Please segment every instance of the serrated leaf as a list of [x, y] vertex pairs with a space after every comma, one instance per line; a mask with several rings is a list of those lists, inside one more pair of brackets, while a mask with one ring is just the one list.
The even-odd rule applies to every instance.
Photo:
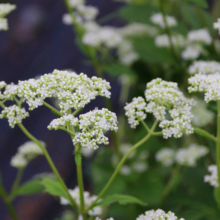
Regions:
[[67, 198], [67, 196], [60, 183], [56, 180], [54, 180], [49, 178], [45, 178], [41, 180], [41, 183], [44, 187], [45, 188], [44, 191], [50, 194], [50, 195], [62, 197]]
[[29, 181], [28, 181], [23, 184], [17, 189], [13, 192], [12, 191], [12, 196], [14, 197], [16, 196], [31, 195], [42, 192], [44, 191], [44, 187], [42, 185], [39, 180], [31, 180]]
[[144, 206], [148, 205], [137, 198], [132, 196], [131, 196], [119, 194], [114, 194], [116, 195], [107, 196], [106, 198], [102, 199], [103, 200], [96, 205], [109, 205], [113, 203], [117, 202], [121, 205], [132, 204], [138, 204]]
[[206, 0], [184, 0], [187, 2], [191, 2], [197, 4], [202, 7], [204, 8], [208, 8], [208, 5]]

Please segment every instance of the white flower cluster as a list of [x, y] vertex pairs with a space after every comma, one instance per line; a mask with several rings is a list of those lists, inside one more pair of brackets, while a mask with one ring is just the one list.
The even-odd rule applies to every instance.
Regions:
[[[142, 173], [147, 170], [148, 166], [147, 161], [148, 155], [149, 157], [149, 152], [147, 151], [143, 151], [138, 154], [136, 151], [133, 151], [129, 156], [127, 159], [126, 164], [121, 167], [120, 172], [123, 175], [127, 176], [131, 174], [132, 174], [132, 172], [138, 173]], [[127, 143], [123, 144], [119, 147], [119, 150], [122, 156], [126, 156], [125, 155], [132, 147], [132, 145]], [[111, 159], [113, 166], [116, 167], [120, 161], [121, 158], [117, 155], [113, 155]]]
[[15, 105], [11, 105], [13, 106], [7, 107], [3, 110], [2, 111], [0, 115], [0, 118], [7, 118], [10, 126], [13, 128], [15, 127], [15, 125], [22, 122], [22, 118], [23, 119], [29, 116], [29, 113], [23, 108], [19, 108], [19, 107]]
[[157, 209], [156, 211], [154, 210], [146, 211], [144, 215], [143, 214], [139, 216], [136, 220], [179, 220], [177, 219], [181, 220], [185, 220], [182, 218], [179, 219], [174, 213], [170, 211], [167, 213], [166, 213], [162, 210], [161, 209]]
[[[44, 154], [40, 148], [35, 142], [29, 141], [25, 143], [18, 148], [18, 151], [15, 156], [12, 157], [11, 162], [10, 161], [11, 166], [18, 168], [22, 168], [26, 166], [28, 163], [30, 161], [36, 157], [36, 156]], [[43, 146], [46, 146], [44, 142], [41, 142]]]
[[[90, 193], [86, 191], [84, 191], [84, 195], [85, 209], [87, 209], [97, 198], [98, 197], [94, 195], [90, 195]], [[80, 195], [79, 188], [78, 186], [74, 188], [76, 189], [70, 190], [68, 190], [70, 194], [75, 201], [78, 206], [80, 206]], [[88, 211], [88, 215], [93, 216], [101, 215], [103, 211], [101, 207], [99, 206], [95, 206], [93, 209]], [[69, 201], [65, 198], [61, 197], [60, 200], [61, 205], [68, 205], [69, 203]]]
[[188, 148], [181, 148], [177, 150], [173, 150], [169, 148], [164, 148], [157, 152], [156, 156], [156, 160], [161, 163], [165, 166], [171, 166], [175, 163], [179, 164], [180, 165], [192, 167], [196, 166], [196, 161], [207, 154], [208, 153], [208, 149], [206, 147], [199, 145], [195, 144], [191, 144]]
[[211, 111], [207, 109], [207, 105], [206, 104], [203, 100], [195, 99], [196, 103], [196, 106], [193, 106], [191, 111], [194, 116], [192, 119], [192, 123], [196, 126], [199, 127], [203, 127], [207, 125], [213, 121], [215, 116], [215, 114]]
[[216, 20], [218, 21], [213, 24], [214, 28], [214, 29], [218, 29], [220, 34], [220, 18], [219, 18]]
[[[75, 20], [74, 22], [78, 23], [79, 25], [89, 21], [91, 21], [96, 17], [98, 13], [98, 9], [96, 7], [90, 6], [86, 6], [84, 0], [68, 0], [74, 12]], [[67, 25], [71, 25], [73, 22], [72, 18], [70, 14], [65, 14], [63, 17], [63, 22]]]
[[207, 74], [218, 72], [220, 72], [220, 63], [215, 61], [196, 61], [189, 67], [188, 71], [190, 74], [194, 74], [198, 73]]
[[184, 49], [186, 50], [182, 51], [181, 56], [184, 60], [194, 60], [198, 58], [203, 52], [203, 47], [201, 45], [197, 44], [191, 44], [193, 45], [189, 45]]
[[[150, 18], [151, 22], [161, 27], [161, 28], [165, 28], [165, 24], [163, 16], [161, 13], [155, 13], [157, 14], [153, 14]], [[168, 27], [172, 27], [177, 25], [177, 22], [175, 18], [171, 16], [166, 15], [165, 17]]]
[[205, 175], [204, 180], [204, 182], [209, 182], [211, 186], [217, 187], [219, 186], [218, 179], [218, 173], [217, 166], [215, 165], [211, 165], [208, 167], [208, 171], [210, 172], [210, 175]]
[[[161, 121], [159, 125], [162, 129], [163, 134], [164, 138], [173, 137], [178, 138], [182, 136], [184, 132], [187, 134], [193, 133], [193, 129], [191, 125], [191, 119], [193, 116], [190, 110], [194, 103], [193, 99], [188, 99], [184, 97], [183, 93], [178, 89], [177, 83], [171, 82], [166, 82], [159, 78], [153, 80], [147, 84], [147, 88], [145, 94], [146, 99], [149, 103], [147, 104], [146, 111], [151, 113], [155, 116], [158, 121]], [[171, 119], [170, 121], [167, 116], [168, 112]]]
[[[101, 220], [101, 218], [97, 217], [96, 216], [95, 220]], [[105, 220], [114, 220], [112, 217], [108, 219]]]
[[[155, 45], [158, 47], [171, 47], [169, 38], [167, 34], [162, 34], [164, 35], [160, 35], [155, 38]], [[178, 35], [173, 35], [171, 38], [172, 44], [176, 47], [184, 47], [186, 45], [186, 41], [183, 35], [177, 34]]]
[[25, 101], [29, 104], [29, 109], [32, 110], [43, 104], [44, 99], [53, 97], [59, 99], [60, 101], [59, 105], [62, 113], [65, 113], [71, 108], [77, 109], [83, 107], [96, 97], [97, 95], [104, 96], [109, 98], [111, 93], [108, 91], [110, 88], [110, 84], [105, 80], [100, 79], [102, 78], [92, 77], [91, 79], [82, 73], [78, 75], [74, 72], [54, 70], [52, 74], [46, 74], [42, 76], [38, 79], [31, 79], [23, 81], [19, 81], [19, 85], [7, 85], [3, 94], [5, 97], [5, 99], [12, 99], [13, 101], [15, 95], [19, 97], [23, 102]]
[[220, 74], [218, 73], [215, 73], [207, 75], [203, 74], [197, 74], [194, 76], [188, 79], [188, 81], [190, 85], [190, 87], [188, 87], [189, 92], [197, 92], [197, 91], [206, 93], [205, 94], [205, 98], [204, 98], [206, 102], [220, 100]]
[[139, 122], [147, 117], [146, 112], [146, 103], [144, 99], [145, 98], [139, 97], [135, 98], [134, 97], [131, 103], [127, 103], [125, 107], [124, 108], [126, 112], [125, 114], [128, 118], [128, 122], [132, 128], [136, 128], [137, 125], [139, 125]]
[[207, 45], [210, 45], [212, 42], [212, 36], [211, 38], [210, 34], [207, 29], [200, 29], [198, 30], [194, 30], [189, 32], [187, 36], [188, 41], [190, 42], [203, 43]]
[[3, 3], [1, 4], [0, 5], [0, 31], [3, 30], [8, 30], [8, 22], [6, 18], [3, 18], [17, 7], [16, 6], [8, 3]]
[[78, 125], [78, 119], [73, 116], [74, 115], [69, 114], [67, 115], [65, 115], [57, 119], [51, 120], [53, 121], [49, 124], [48, 129], [52, 130], [53, 129], [57, 130], [61, 127], [65, 127], [64, 128], [69, 125], [75, 126], [74, 127]]
[[97, 143], [98, 144], [109, 144], [108, 139], [104, 134], [105, 131], [112, 130], [117, 131], [118, 127], [117, 126], [117, 119], [116, 114], [112, 112], [104, 108], [101, 110], [96, 109], [85, 114], [81, 114], [79, 117], [79, 127], [80, 131], [76, 132], [75, 136], [73, 140], [74, 145], [79, 143], [82, 147], [97, 149], [98, 147]]

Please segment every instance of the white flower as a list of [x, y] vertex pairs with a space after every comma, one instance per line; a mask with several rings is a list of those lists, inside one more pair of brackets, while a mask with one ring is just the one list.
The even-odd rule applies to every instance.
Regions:
[[85, 4], [85, 1], [83, 0], [68, 0], [71, 6], [71, 7], [76, 8], [80, 6]]
[[[11, 162], [10, 161], [11, 166], [18, 168], [22, 168], [26, 166], [27, 166], [28, 162], [29, 162], [37, 156], [40, 155], [44, 154], [43, 153], [41, 149], [36, 143], [32, 141], [28, 141], [19, 147], [17, 153], [12, 157]], [[44, 147], [46, 146], [44, 142], [41, 142], [41, 143]]]
[[205, 175], [204, 178], [204, 182], [209, 182], [211, 186], [217, 187], [219, 186], [218, 181], [218, 173], [217, 166], [215, 165], [211, 165], [208, 167], [208, 171], [210, 172], [210, 175]]
[[156, 211], [154, 210], [146, 211], [144, 215], [143, 214], [136, 218], [136, 220], [185, 220], [182, 218], [179, 219], [177, 216], [176, 217], [174, 213], [170, 211], [167, 213], [166, 213], [162, 210], [161, 209], [157, 209]]
[[21, 123], [22, 121], [22, 119], [24, 119], [30, 115], [28, 114], [30, 113], [26, 112], [24, 108], [19, 108], [19, 107], [15, 105], [11, 105], [13, 106], [7, 107], [3, 110], [2, 111], [0, 115], [0, 118], [7, 118], [10, 126], [13, 128], [14, 128], [14, 127], [17, 123]]
[[[101, 218], [97, 217], [96, 216], [95, 220], [101, 220]], [[108, 219], [105, 220], [114, 220], [112, 217]]]
[[131, 103], [127, 103], [125, 107], [124, 108], [126, 112], [125, 114], [128, 118], [128, 122], [132, 128], [136, 128], [140, 121], [145, 119], [147, 117], [145, 109], [146, 108], [146, 104], [145, 100], [141, 97], [136, 97], [138, 98], [133, 98], [132, 102]]
[[131, 64], [137, 60], [138, 60], [139, 56], [135, 51], [130, 41], [126, 40], [124, 40], [118, 45], [117, 50], [119, 57], [119, 61], [123, 64], [127, 66], [131, 65]]
[[198, 58], [203, 51], [203, 50], [202, 46], [198, 44], [193, 44], [195, 45], [190, 45], [186, 47], [186, 49], [182, 52], [181, 57], [185, 60], [193, 60]]
[[199, 73], [208, 74], [218, 72], [220, 72], [220, 63], [215, 61], [196, 61], [189, 67], [188, 71], [190, 74], [194, 74]]
[[4, 17], [16, 8], [16, 6], [8, 3], [1, 3], [0, 6], [0, 17]]
[[[158, 47], [170, 47], [171, 45], [170, 46], [170, 41], [168, 35], [164, 34], [162, 35], [160, 35], [155, 38], [155, 45]], [[177, 47], [183, 47], [187, 44], [186, 43], [184, 36], [183, 36], [179, 34], [177, 35], [173, 35], [171, 38], [171, 40], [174, 46]]]
[[105, 131], [112, 130], [117, 131], [118, 127], [117, 126], [117, 119], [116, 114], [104, 108], [102, 110], [98, 110], [98, 109], [91, 111], [85, 114], [81, 114], [79, 117], [79, 127], [80, 131], [76, 133], [75, 138], [74, 136], [73, 141], [74, 145], [78, 143], [83, 147], [96, 149], [98, 148], [98, 144], [109, 144], [108, 139], [104, 134]]
[[95, 18], [99, 12], [97, 8], [92, 6], [80, 5], [77, 8], [77, 15], [83, 17], [84, 20], [89, 21], [95, 19]]
[[192, 119], [192, 123], [196, 126], [199, 127], [203, 127], [207, 125], [213, 121], [215, 114], [211, 111], [207, 109], [207, 105], [206, 104], [203, 100], [195, 99], [196, 102], [196, 106], [193, 106], [191, 111], [194, 116]]
[[174, 162], [175, 158], [175, 151], [171, 149], [168, 148], [165, 148], [161, 149], [161, 150], [157, 152], [156, 156], [156, 160], [160, 162], [165, 166], [172, 166]]
[[220, 100], [220, 74], [218, 73], [215, 73], [207, 75], [201, 74], [197, 74], [189, 79], [188, 81], [190, 85], [189, 89], [188, 87], [189, 92], [197, 92], [197, 91], [206, 93], [205, 94], [205, 101], [207, 102], [212, 101], [216, 101]]
[[[85, 209], [87, 209], [97, 198], [98, 197], [94, 195], [90, 195], [90, 193], [86, 191], [84, 191], [84, 195]], [[68, 190], [70, 194], [75, 201], [78, 206], [80, 206], [80, 195], [79, 188], [78, 186], [74, 188], [76, 189], [70, 190]], [[95, 206], [94, 208], [88, 211], [88, 215], [94, 216], [99, 215], [101, 215], [103, 211], [101, 207], [99, 206]], [[62, 197], [61, 196], [60, 201], [61, 205], [68, 205], [69, 203], [70, 202], [66, 199]]]
[[[150, 18], [151, 22], [155, 24], [160, 26], [161, 28], [165, 28], [165, 24], [164, 22], [163, 15], [160, 13], [155, 13], [157, 14], [153, 14]], [[165, 17], [168, 27], [172, 27], [177, 25], [177, 22], [175, 18], [171, 16], [166, 15]]]
[[[161, 121], [159, 125], [162, 129], [163, 134], [164, 138], [173, 137], [177, 138], [181, 137], [184, 133], [189, 134], [193, 133], [193, 129], [191, 125], [191, 119], [193, 116], [190, 111], [194, 103], [193, 99], [188, 99], [184, 97], [183, 93], [178, 89], [177, 83], [171, 82], [166, 82], [159, 78], [156, 79], [147, 84], [147, 88], [145, 92], [145, 96], [148, 103], [146, 109], [147, 112], [153, 113], [157, 120]], [[167, 114], [171, 115], [170, 116], [171, 120], [167, 120]]]
[[220, 34], [220, 18], [219, 18], [216, 20], [218, 21], [213, 24], [214, 29], [218, 29]]
[[28, 162], [28, 160], [21, 154], [17, 154], [11, 158], [10, 165], [14, 167], [20, 169], [18, 168], [23, 168], [23, 167], [27, 166]]
[[176, 153], [176, 158], [175, 158], [177, 163], [181, 165], [189, 166], [193, 167], [196, 166], [196, 161], [200, 158], [206, 155], [209, 151], [206, 147], [195, 144], [191, 144], [188, 148], [183, 148], [179, 149]]
[[70, 14], [67, 13], [63, 15], [63, 23], [66, 25], [71, 25], [73, 22], [72, 18]]
[[189, 32], [187, 36], [188, 40], [191, 42], [199, 42], [203, 43], [207, 45], [210, 45], [212, 41], [212, 36], [211, 38], [210, 34], [207, 29], [200, 29], [198, 30], [194, 30]]

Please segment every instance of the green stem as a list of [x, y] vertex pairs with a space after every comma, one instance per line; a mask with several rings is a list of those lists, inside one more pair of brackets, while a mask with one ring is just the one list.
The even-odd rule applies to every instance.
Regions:
[[18, 216], [17, 215], [13, 205], [5, 189], [4, 188], [3, 184], [2, 183], [0, 179], [0, 198], [1, 196], [3, 200], [6, 205], [12, 219], [15, 220], [19, 220]]
[[77, 170], [77, 180], [80, 192], [80, 211], [83, 217], [83, 220], [87, 220], [87, 212], [86, 214], [85, 209], [84, 192], [83, 176], [82, 173], [82, 159], [80, 151], [82, 149], [78, 146], [75, 146], [77, 150], [77, 152], [75, 154], [75, 159]]
[[218, 186], [219, 200], [220, 198], [220, 101], [217, 101], [218, 114], [217, 119], [217, 135], [216, 150], [216, 162], [218, 173], [218, 178], [219, 188]]
[[194, 127], [194, 132], [200, 135], [201, 136], [203, 136], [216, 142], [217, 140], [218, 139], [206, 131], [200, 128]]
[[147, 135], [141, 140], [132, 147], [125, 155], [121, 160], [115, 170], [111, 177], [105, 186], [100, 193], [97, 198], [90, 206], [86, 211], [87, 211], [93, 208], [103, 196], [112, 184], [120, 170], [126, 160], [133, 151], [134, 151], [144, 143], [150, 138], [154, 130], [157, 125], [157, 121], [155, 121], [155, 122]]
[[79, 113], [82, 109], [83, 108], [79, 108], [75, 110], [72, 115], [74, 116]]
[[150, 130], [146, 123], [142, 120], [140, 121], [145, 128], [148, 133]]
[[63, 116], [63, 114], [61, 113], [55, 108], [49, 104], [44, 101], [43, 104], [48, 108], [52, 110], [52, 112], [59, 116]]
[[67, 196], [69, 201], [70, 201], [71, 205], [78, 210], [78, 207], [76, 203], [73, 199], [68, 190], [65, 184], [59, 174], [56, 168], [47, 151], [43, 145], [42, 145], [40, 141], [37, 140], [34, 136], [30, 134], [26, 128], [21, 124], [19, 123], [18, 125], [19, 127], [28, 138], [34, 142], [40, 147], [44, 154], [50, 166], [54, 173], [61, 185]]
[[19, 186], [24, 172], [24, 168], [19, 168], [17, 174], [17, 175], [13, 184], [12, 188], [11, 189], [11, 193], [10, 194], [12, 200], [13, 198], [13, 194]]

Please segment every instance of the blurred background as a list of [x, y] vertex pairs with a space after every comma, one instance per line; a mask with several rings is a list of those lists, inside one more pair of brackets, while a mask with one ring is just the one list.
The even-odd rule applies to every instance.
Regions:
[[[9, 83], [36, 77], [43, 74], [52, 72], [55, 69], [71, 69], [78, 73], [82, 72], [87, 74], [90, 77], [95, 75], [93, 68], [84, 64], [85, 58], [79, 50], [74, 42], [74, 34], [71, 26], [67, 26], [62, 23], [62, 17], [66, 10], [63, 0], [18, 0], [16, 1], [0, 1], [0, 3], [4, 3], [8, 2], [16, 5], [17, 9], [8, 16], [9, 24], [9, 30], [4, 32], [0, 32], [0, 80]], [[50, 154], [61, 175], [65, 180], [69, 188], [74, 188], [76, 184], [74, 158], [72, 155], [73, 147], [71, 140], [64, 132], [54, 131], [50, 131], [46, 128], [50, 122], [55, 116], [46, 108], [40, 108], [31, 112], [31, 117], [24, 122], [24, 124], [34, 136], [46, 143]], [[8, 125], [7, 120], [1, 120], [0, 127], [0, 170], [6, 189], [9, 190], [16, 175], [16, 169], [10, 166], [9, 162], [11, 158], [16, 152], [18, 147], [28, 140], [18, 128], [11, 129]], [[61, 208], [59, 202], [46, 195], [38, 195], [24, 198], [20, 198], [15, 201], [15, 206], [21, 220], [27, 220], [52, 219], [59, 215]], [[24, 174], [24, 181], [39, 173], [51, 171], [44, 157], [38, 157], [29, 165]], [[88, 3], [99, 8], [100, 12], [100, 18], [118, 9], [121, 5], [111, 0], [106, 0], [102, 1], [96, 0], [89, 0]], [[5, 205], [0, 201], [0, 220], [9, 219]], [[103, 107], [102, 99], [95, 99], [87, 109], [87, 110], [96, 106]], [[113, 99], [117, 109], [117, 82], [112, 81], [116, 86], [112, 91], [112, 101]], [[115, 18], [112, 22], [116, 26], [118, 22]]]

